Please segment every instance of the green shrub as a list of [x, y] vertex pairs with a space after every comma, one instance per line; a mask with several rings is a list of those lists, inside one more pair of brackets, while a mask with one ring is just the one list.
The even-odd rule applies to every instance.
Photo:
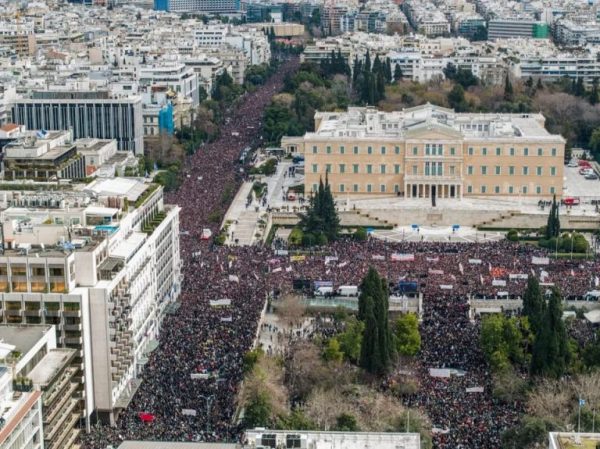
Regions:
[[323, 233], [319, 233], [316, 237], [316, 244], [319, 246], [324, 246], [328, 244], [328, 240], [327, 236]]
[[353, 238], [358, 241], [363, 241], [367, 240], [368, 234], [365, 228], [364, 227], [360, 227], [356, 229], [356, 230], [353, 234]]
[[302, 245], [306, 247], [310, 247], [315, 245], [316, 240], [315, 236], [311, 233], [305, 233], [302, 237]]
[[288, 238], [288, 243], [293, 246], [299, 246], [304, 243], [303, 242], [303, 231], [299, 228], [294, 228], [291, 232]]
[[517, 230], [513, 229], [509, 230], [506, 236], [506, 237], [509, 241], [516, 242], [519, 240], [519, 235]]

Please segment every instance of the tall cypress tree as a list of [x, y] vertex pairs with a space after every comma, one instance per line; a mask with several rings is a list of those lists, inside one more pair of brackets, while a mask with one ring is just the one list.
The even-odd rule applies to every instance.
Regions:
[[535, 337], [532, 353], [531, 370], [532, 374], [559, 377], [563, 375], [570, 358], [569, 348], [567, 342], [567, 336], [564, 323], [562, 319], [562, 296], [557, 288], [553, 287], [551, 296], [545, 310], [543, 322], [540, 330]]
[[[367, 273], [361, 284], [361, 294], [359, 298], [359, 318], [365, 322], [365, 329], [363, 338], [363, 342], [367, 339], [376, 338], [375, 343], [371, 342], [367, 343], [368, 350], [373, 352], [376, 360], [369, 358], [365, 355], [365, 363], [360, 365], [372, 373], [382, 374], [389, 366], [393, 357], [394, 349], [391, 342], [392, 338], [390, 329], [388, 316], [389, 302], [386, 280], [381, 278], [375, 269], [371, 267]], [[376, 331], [368, 327], [371, 313]], [[372, 307], [372, 311], [368, 310]]]
[[396, 63], [394, 69], [394, 73], [393, 77], [396, 82], [402, 79], [403, 75], [400, 65]]
[[527, 317], [530, 323], [532, 331], [536, 334], [539, 332], [543, 321], [545, 309], [545, 304], [537, 277], [533, 276], [529, 276], [526, 289], [523, 295], [523, 315]]
[[361, 347], [360, 365], [366, 370], [371, 373], [378, 373], [382, 371], [381, 356], [378, 343], [379, 339], [377, 321], [375, 317], [373, 299], [368, 295], [364, 300], [364, 319], [365, 327]]
[[385, 69], [385, 78], [387, 83], [391, 83], [392, 81], [392, 72], [391, 61], [389, 57], [386, 58]]
[[504, 89], [504, 99], [507, 101], [512, 101], [513, 99], [513, 87], [508, 73], [507, 73], [505, 78]]
[[554, 237], [558, 238], [560, 234], [560, 225], [559, 212], [558, 205], [556, 199], [556, 195], [554, 195], [552, 205], [548, 217], [546, 231], [546, 238], [549, 239]]

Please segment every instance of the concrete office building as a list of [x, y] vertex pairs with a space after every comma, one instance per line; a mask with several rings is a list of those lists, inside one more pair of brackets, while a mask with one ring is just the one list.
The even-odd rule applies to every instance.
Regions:
[[154, 0], [154, 9], [157, 10], [173, 12], [198, 12], [221, 13], [235, 13], [241, 11], [241, 4], [240, 0]]
[[296, 152], [305, 154], [305, 192], [315, 191], [319, 182], [327, 173], [333, 193], [338, 197], [348, 195], [424, 197], [460, 198], [464, 196], [529, 196], [549, 198], [554, 195], [561, 196], [563, 184], [563, 164], [565, 140], [560, 135], [551, 135], [544, 127], [544, 117], [540, 114], [460, 114], [451, 110], [429, 104], [388, 113], [372, 108], [351, 108], [346, 112], [316, 112], [315, 117], [315, 131], [300, 137], [283, 137], [282, 146], [290, 153]]
[[63, 130], [72, 129], [74, 139], [91, 137], [102, 139], [116, 139], [120, 150], [143, 154], [143, 138], [142, 105], [141, 98], [136, 95], [116, 98], [111, 96], [108, 91], [35, 91], [30, 98], [18, 99], [13, 102], [12, 109], [12, 118], [15, 123], [25, 125], [28, 129]]

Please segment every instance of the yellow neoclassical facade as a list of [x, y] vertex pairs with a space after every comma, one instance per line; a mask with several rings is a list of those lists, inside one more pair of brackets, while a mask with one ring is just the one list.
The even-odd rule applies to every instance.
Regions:
[[552, 135], [544, 127], [545, 118], [540, 114], [500, 114], [456, 113], [452, 110], [428, 104], [400, 111], [385, 112], [369, 107], [350, 108], [345, 112], [316, 112], [315, 117], [315, 131], [300, 137], [283, 137], [282, 146], [288, 153], [303, 154], [305, 159], [305, 192], [315, 190], [320, 178], [324, 178], [327, 172], [332, 190], [336, 196], [355, 195], [394, 195], [412, 197], [460, 198], [464, 196], [522, 196], [548, 198], [562, 195], [565, 140], [559, 135]]

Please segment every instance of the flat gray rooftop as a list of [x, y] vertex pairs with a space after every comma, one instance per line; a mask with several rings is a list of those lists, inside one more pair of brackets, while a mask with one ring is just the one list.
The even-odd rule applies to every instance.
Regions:
[[237, 444], [221, 443], [203, 443], [191, 442], [192, 443], [183, 442], [147, 441], [124, 441], [117, 449], [238, 449], [241, 447]]
[[0, 341], [16, 346], [15, 350], [21, 352], [24, 356], [51, 328], [51, 326], [45, 325], [0, 325]]

